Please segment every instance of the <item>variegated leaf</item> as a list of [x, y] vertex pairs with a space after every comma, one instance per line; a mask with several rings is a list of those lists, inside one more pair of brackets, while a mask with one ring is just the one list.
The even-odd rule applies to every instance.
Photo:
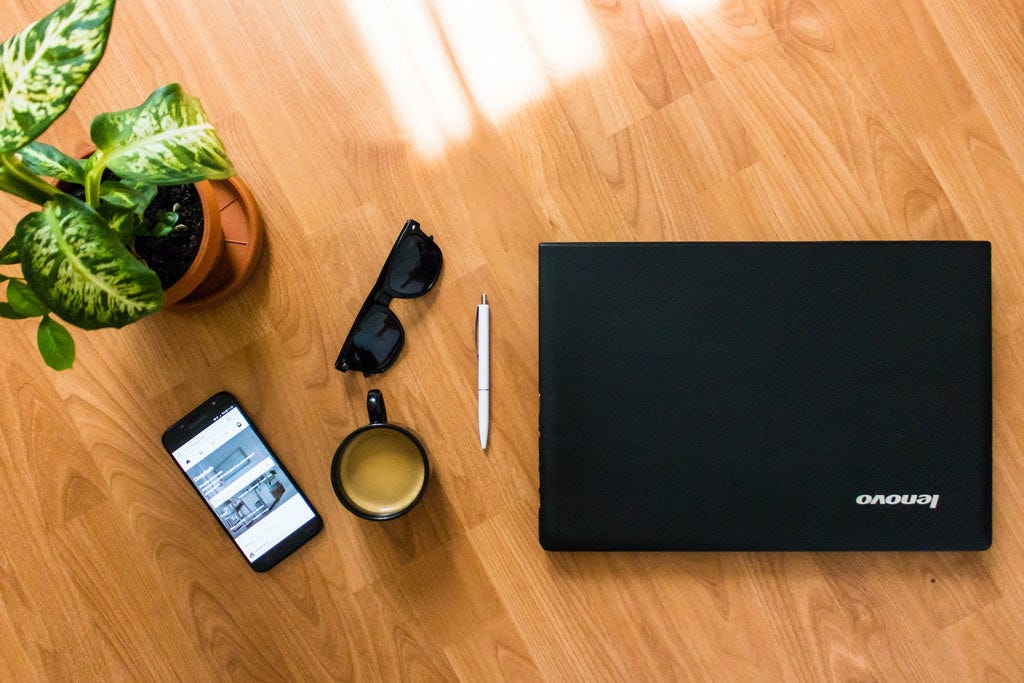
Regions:
[[37, 174], [75, 184], [84, 184], [85, 173], [82, 162], [67, 155], [54, 147], [47, 144], [34, 141], [19, 149], [17, 153], [24, 165], [32, 171]]
[[102, 57], [107, 42], [115, 0], [71, 0], [0, 45], [0, 154], [18, 150], [42, 133], [63, 113]]
[[131, 208], [118, 206], [113, 204], [101, 203], [98, 212], [121, 243], [127, 245], [136, 234], [145, 234], [144, 223], [139, 215]]
[[152, 185], [130, 185], [126, 183], [115, 181], [106, 181], [101, 184], [100, 191], [101, 200], [119, 207], [132, 209], [141, 217], [157, 193], [157, 188]]
[[163, 303], [163, 295], [157, 275], [134, 258], [111, 231], [98, 213], [79, 200], [66, 195], [59, 195], [47, 203], [42, 210], [29, 214], [19, 222], [15, 232], [24, 276], [40, 299], [55, 313], [68, 322], [83, 328], [120, 327], [159, 310]]
[[92, 121], [91, 137], [100, 152], [99, 163], [115, 172], [123, 179], [165, 185], [193, 183], [203, 179], [221, 179], [234, 175], [235, 171], [225, 152], [223, 145], [197, 99], [188, 95], [175, 83], [157, 89], [141, 106], [120, 112], [99, 115]]
[[0, 191], [4, 192], [39, 205], [45, 204], [56, 191], [37, 177], [27, 172], [24, 166], [14, 154], [0, 154]]

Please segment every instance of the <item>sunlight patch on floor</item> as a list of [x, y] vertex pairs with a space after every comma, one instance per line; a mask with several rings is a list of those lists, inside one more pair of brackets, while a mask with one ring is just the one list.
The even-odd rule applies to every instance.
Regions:
[[722, 0], [657, 0], [664, 11], [668, 14], [683, 18], [711, 10], [717, 8], [720, 4]]
[[484, 116], [492, 121], [498, 121], [513, 111], [543, 97], [549, 88], [543, 67], [511, 2], [500, 0], [483, 2], [475, 0], [435, 0], [434, 4], [442, 27], [458, 68], [474, 101]]
[[549, 94], [551, 81], [562, 83], [600, 66], [604, 62], [603, 46], [590, 16], [581, 0], [434, 0], [438, 15], [459, 69], [474, 101], [484, 116], [493, 123], [498, 123], [516, 111]]
[[465, 139], [472, 129], [470, 106], [451, 64], [448, 54], [428, 7], [420, 0], [400, 2], [387, 1], [346, 0], [349, 9], [365, 41], [368, 51], [400, 123], [418, 151], [426, 157], [435, 157], [443, 153], [449, 143]]
[[471, 133], [473, 107], [490, 123], [500, 123], [510, 115], [550, 94], [552, 84], [562, 84], [604, 64], [604, 49], [597, 30], [583, 0], [346, 0], [400, 123], [417, 151], [426, 157], [440, 156], [448, 145], [464, 139]]

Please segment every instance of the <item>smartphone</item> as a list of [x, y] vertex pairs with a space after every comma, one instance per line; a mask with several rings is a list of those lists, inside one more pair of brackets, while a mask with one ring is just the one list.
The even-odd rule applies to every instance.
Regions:
[[253, 570], [260, 572], [268, 570], [322, 530], [322, 519], [231, 394], [222, 392], [209, 398], [166, 430], [162, 437], [162, 443]]

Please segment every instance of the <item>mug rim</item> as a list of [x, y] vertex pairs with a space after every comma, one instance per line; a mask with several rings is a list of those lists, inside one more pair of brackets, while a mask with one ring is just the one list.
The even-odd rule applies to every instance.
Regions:
[[[386, 521], [403, 516], [413, 509], [419, 502], [425, 493], [430, 475], [430, 467], [426, 451], [419, 438], [410, 429], [388, 422], [374, 422], [360, 427], [349, 433], [336, 449], [331, 465], [331, 482], [336, 496], [346, 509], [361, 518], [373, 521]], [[409, 504], [397, 511], [381, 515], [371, 513], [356, 505], [348, 498], [340, 481], [339, 466], [344, 453], [352, 441], [358, 436], [368, 431], [381, 428], [390, 429], [405, 435], [417, 449], [423, 462], [424, 472], [423, 481], [416, 495]]]

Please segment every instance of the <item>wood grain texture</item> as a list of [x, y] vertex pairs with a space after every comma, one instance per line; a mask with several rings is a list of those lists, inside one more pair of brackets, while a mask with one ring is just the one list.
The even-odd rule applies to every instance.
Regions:
[[[5, 320], [0, 356], [0, 462], [6, 487], [0, 523], [0, 679], [7, 680], [765, 680], [1024, 680], [1024, 531], [1024, 85], [1024, 10], [1013, 0], [591, 0], [549, 4], [556, 27], [538, 22], [537, 3], [491, 0], [490, 10], [515, 20], [466, 32], [459, 20], [477, 4], [446, 0], [257, 3], [136, 0], [119, 4], [107, 56], [67, 113], [43, 138], [71, 151], [87, 142], [88, 122], [99, 112], [134, 106], [159, 85], [175, 81], [200, 98], [258, 199], [270, 234], [260, 270], [243, 292], [213, 310], [186, 315], [163, 313], [119, 331], [75, 332], [79, 358], [73, 371], [53, 374], [36, 355], [34, 326]], [[785, 240], [872, 239], [990, 239], [993, 245], [994, 547], [981, 554], [547, 554], [537, 545], [537, 243], [556, 240]], [[325, 532], [266, 576], [247, 570], [159, 444], [164, 427], [220, 388], [236, 394], [325, 517]], [[355, 519], [336, 503], [326, 470], [339, 439], [365, 421], [364, 396], [371, 386], [383, 389], [392, 421], [414, 427], [430, 449], [434, 478], [420, 507], [403, 519], [378, 525]], [[415, 216], [445, 249], [445, 273], [430, 296], [393, 304], [409, 336], [401, 358], [387, 374], [369, 379], [334, 372], [333, 357], [404, 219]], [[494, 308], [491, 448], [483, 455], [476, 444], [472, 308], [485, 290]], [[47, 0], [12, 0], [0, 16], [3, 37], [53, 8]], [[0, 198], [0, 239], [6, 240], [28, 205]]]

